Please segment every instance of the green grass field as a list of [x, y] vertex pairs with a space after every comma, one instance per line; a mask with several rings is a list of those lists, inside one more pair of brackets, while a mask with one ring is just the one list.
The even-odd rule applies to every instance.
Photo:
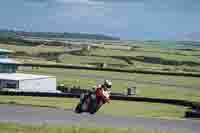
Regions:
[[[132, 117], [130, 116], [151, 117], [170, 118], [183, 118], [184, 116], [184, 112], [185, 112], [187, 108], [179, 106], [170, 105], [166, 104], [153, 103], [137, 102], [130, 102], [118, 101], [112, 100], [110, 104], [107, 104], [100, 109], [98, 113], [100, 113], [117, 116], [125, 116]], [[79, 100], [80, 99], [72, 98], [57, 98], [39, 97], [35, 97], [15, 96], [1, 96], [0, 94], [0, 103], [23, 104], [27, 105], [45, 106], [54, 107], [72, 110], [74, 109]]]
[[200, 61], [200, 59], [194, 55], [198, 55], [199, 53], [199, 51], [183, 51], [171, 49], [172, 50], [165, 49], [161, 49], [163, 48], [157, 49], [147, 48], [143, 47], [145, 48], [139, 48], [135, 50], [131, 50], [127, 51], [128, 50], [119, 50], [101, 49], [96, 49], [91, 51], [91, 54], [97, 55], [110, 56], [139, 56], [160, 57], [166, 59], [176, 60], [179, 61], [179, 60], [183, 61]]
[[150, 130], [142, 128], [133, 128], [135, 129], [127, 128], [107, 128], [103, 128], [89, 127], [91, 128], [77, 126], [55, 125], [54, 126], [45, 124], [41, 125], [26, 125], [11, 123], [0, 123], [0, 132], [3, 133], [180, 133], [183, 131], [167, 131], [167, 132], [159, 130]]
[[[91, 54], [95, 55], [106, 56], [129, 56], [134, 57], [139, 56], [152, 57], [156, 57], [167, 60], [178, 61], [190, 61], [199, 63], [200, 61], [199, 57], [200, 53], [199, 51], [183, 51], [171, 49], [170, 50], [166, 49], [157, 49], [149, 48], [143, 47], [145, 48], [139, 48], [135, 50], [130, 51], [124, 50], [119, 50], [101, 49], [96, 49], [91, 51]], [[151, 68], [158, 69], [168, 68], [172, 70], [172, 71], [176, 71], [176, 69], [183, 70], [185, 69], [183, 68], [187, 68], [189, 67], [186, 65], [176, 66], [159, 64], [149, 63], [139, 61], [131, 60], [134, 64], [129, 66], [130, 68], [134, 68], [147, 69]], [[191, 67], [194, 68], [195, 70], [199, 70], [197, 67], [193, 66]], [[192, 66], [189, 66], [190, 67]]]
[[106, 63], [110, 64], [108, 63], [122, 64], [127, 65], [127, 63], [122, 60], [114, 59], [107, 57], [108, 58], [100, 57], [84, 56], [76, 56], [68, 54], [65, 54], [63, 58], [62, 63], [69, 64], [82, 64], [84, 65], [92, 63]]
[[[187, 51], [159, 49], [155, 50], [151, 48], [145, 48], [147, 47], [143, 48], [138, 48], [135, 50], [127, 50], [105, 49], [107, 48], [101, 49], [103, 48], [92, 49], [90, 53], [90, 54], [94, 56], [79, 56], [67, 54], [63, 57], [62, 63], [71, 64], [75, 64], [84, 65], [93, 63], [93, 64], [97, 63], [101, 63], [114, 64], [119, 64], [124, 65], [126, 66], [122, 68], [125, 69], [144, 69], [166, 71], [173, 71], [171, 72], [183, 71], [187, 72], [187, 71], [191, 72], [195, 72], [200, 71], [199, 67], [198, 66], [180, 65], [178, 66], [174, 65], [170, 65], [159, 63], [151, 63], [143, 61], [138, 61], [131, 59], [128, 60], [133, 63], [132, 64], [128, 64], [125, 60], [119, 59], [118, 56], [125, 57], [133, 57], [142, 56], [152, 58], [160, 58], [164, 60], [167, 60], [181, 62], [191, 62], [200, 63], [199, 57], [200, 53], [200, 52], [195, 51], [191, 52], [192, 51]], [[117, 66], [111, 66], [109, 67], [115, 68], [119, 68], [119, 66], [115, 65]]]
[[[19, 72], [27, 73], [40, 74], [53, 75], [57, 77], [58, 84], [62, 83], [63, 84], [70, 87], [75, 86], [73, 85], [79, 86], [82, 88], [90, 88], [102, 82], [102, 76], [109, 79], [113, 79], [113, 84], [112, 91], [115, 92], [122, 92], [126, 91], [126, 88], [132, 86], [137, 86], [138, 96], [156, 97], [165, 98], [173, 98], [191, 100], [195, 101], [199, 101], [200, 99], [200, 94], [199, 87], [200, 85], [199, 78], [189, 77], [170, 76], [154, 75], [136, 74], [113, 72], [104, 72], [84, 70], [62, 69], [57, 69], [51, 68], [47, 69], [45, 68], [33, 69], [29, 69], [21, 68]], [[172, 84], [180, 86], [181, 87], [163, 85], [161, 84], [152, 84], [148, 82], [157, 82], [165, 84]], [[123, 78], [131, 80], [132, 81], [118, 80], [116, 79], [118, 78]], [[96, 79], [94, 77], [100, 77]], [[192, 88], [189, 87], [194, 87], [194, 89]], [[182, 87], [186, 86], [186, 88]]]

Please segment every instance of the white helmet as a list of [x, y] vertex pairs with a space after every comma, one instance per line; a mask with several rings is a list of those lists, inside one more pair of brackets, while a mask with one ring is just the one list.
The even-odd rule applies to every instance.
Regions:
[[109, 89], [110, 88], [112, 87], [112, 82], [108, 80], [105, 80], [104, 82], [104, 86]]

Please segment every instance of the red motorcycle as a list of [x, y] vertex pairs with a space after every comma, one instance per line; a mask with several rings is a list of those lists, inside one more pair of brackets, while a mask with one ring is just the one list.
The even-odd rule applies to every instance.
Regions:
[[104, 91], [103, 90], [102, 95], [99, 100], [98, 98], [97, 98], [95, 93], [90, 92], [89, 94], [81, 94], [80, 99], [80, 101], [76, 107], [75, 110], [76, 113], [80, 113], [87, 112], [91, 114], [95, 114], [102, 106], [103, 104], [108, 103], [109, 103], [110, 99], [110, 91]]

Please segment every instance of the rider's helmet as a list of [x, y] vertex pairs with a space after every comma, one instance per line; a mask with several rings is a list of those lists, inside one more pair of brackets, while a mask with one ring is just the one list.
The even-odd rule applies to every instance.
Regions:
[[104, 85], [106, 90], [109, 90], [112, 86], [112, 82], [109, 80], [104, 80], [104, 84], [102, 85]]

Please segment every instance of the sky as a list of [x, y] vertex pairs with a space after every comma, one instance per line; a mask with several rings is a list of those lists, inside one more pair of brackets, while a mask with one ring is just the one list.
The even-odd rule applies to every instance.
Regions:
[[92, 33], [104, 34], [119, 37], [122, 39], [138, 40], [167, 40], [182, 39], [185, 35], [195, 33], [200, 33], [200, 0], [0, 0], [0, 29], [7, 29], [31, 31], [47, 32], [69, 32]]

